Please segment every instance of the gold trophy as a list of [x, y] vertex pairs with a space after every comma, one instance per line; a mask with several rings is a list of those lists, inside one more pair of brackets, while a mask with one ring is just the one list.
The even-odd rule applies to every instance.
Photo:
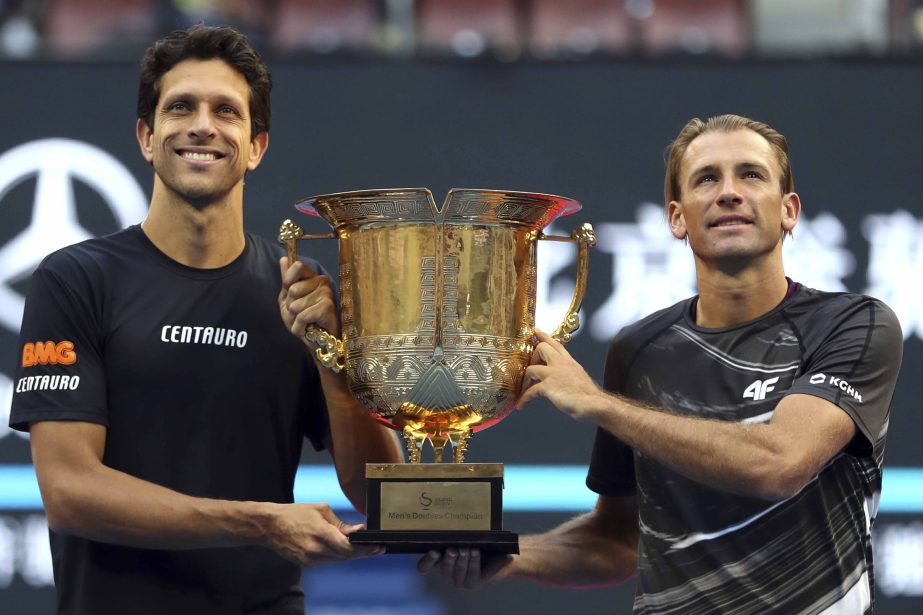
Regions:
[[[310, 325], [305, 332], [323, 365], [337, 372], [345, 369], [350, 391], [379, 422], [401, 432], [406, 443], [410, 464], [367, 464], [367, 529], [350, 535], [351, 543], [384, 544], [388, 552], [420, 552], [452, 546], [467, 546], [498, 553], [518, 553], [518, 535], [502, 529], [502, 463], [464, 463], [470, 435], [503, 420], [512, 409], [532, 353], [536, 300], [536, 247], [539, 240], [577, 242], [579, 249], [576, 289], [568, 311], [552, 337], [566, 343], [579, 325], [578, 313], [586, 288], [589, 247], [596, 245], [592, 226], [584, 223], [568, 237], [543, 235], [542, 229], [561, 216], [579, 211], [580, 202], [557, 196], [513, 191], [450, 189], [441, 211], [427, 188], [343, 192], [306, 198], [295, 204], [299, 211], [324, 218], [334, 229], [332, 233], [308, 234], [288, 219], [281, 226], [279, 240], [287, 245], [289, 262], [297, 258], [297, 241], [335, 237], [339, 242], [341, 339]], [[421, 463], [424, 442], [431, 443], [435, 463]], [[451, 445], [454, 464], [441, 463], [446, 446]]]

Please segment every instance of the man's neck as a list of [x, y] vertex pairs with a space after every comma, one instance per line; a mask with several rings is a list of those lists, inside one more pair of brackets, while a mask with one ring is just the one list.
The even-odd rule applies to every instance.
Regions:
[[142, 230], [155, 246], [172, 259], [187, 266], [204, 269], [212, 269], [227, 265], [241, 254], [245, 246], [242, 209], [242, 190], [236, 189], [225, 199], [199, 208], [164, 193], [166, 191], [155, 185], [154, 194], [148, 214], [142, 225]]
[[697, 272], [699, 296], [696, 308], [696, 324], [706, 328], [725, 328], [753, 320], [772, 310], [786, 297], [789, 288], [780, 259], [770, 267], [748, 269], [729, 274], [700, 267]]

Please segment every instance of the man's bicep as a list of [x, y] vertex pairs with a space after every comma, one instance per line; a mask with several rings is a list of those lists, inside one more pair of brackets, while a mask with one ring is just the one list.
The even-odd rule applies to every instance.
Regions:
[[55, 479], [58, 474], [89, 469], [101, 463], [104, 451], [107, 431], [105, 426], [95, 423], [76, 421], [40, 421], [30, 424], [30, 435], [33, 461], [41, 488]]
[[783, 398], [775, 409], [770, 425], [779, 431], [792, 457], [807, 465], [808, 473], [812, 475], [848, 445], [857, 432], [856, 424], [846, 411], [823, 398], [807, 394], [792, 394]]
[[639, 524], [637, 498], [633, 496], [610, 496], [602, 495], [598, 498], [595, 510], [595, 516], [603, 531], [610, 536], [616, 536], [636, 545], [639, 537]]

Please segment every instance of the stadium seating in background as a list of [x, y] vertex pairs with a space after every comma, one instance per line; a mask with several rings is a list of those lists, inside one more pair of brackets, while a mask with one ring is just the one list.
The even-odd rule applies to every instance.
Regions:
[[528, 46], [531, 53], [538, 58], [568, 57], [586, 55], [593, 53], [623, 53], [633, 50], [637, 44], [636, 21], [629, 16], [624, 2], [608, 0], [532, 0], [528, 16]]
[[523, 50], [523, 9], [526, 5], [515, 0], [416, 0], [417, 48], [425, 54], [446, 55], [469, 58], [491, 55], [504, 60], [516, 60]]
[[117, 54], [121, 51], [143, 49], [157, 35], [156, 0], [47, 0], [44, 18], [44, 31], [45, 45], [49, 54], [55, 57], [69, 59], [101, 53]]
[[756, 51], [764, 55], [777, 55], [799, 56], [817, 54], [875, 54], [884, 52], [888, 45], [888, 0], [813, 0], [806, 2], [799, 0], [751, 0], [755, 28], [754, 35], [754, 44]]
[[134, 59], [153, 40], [174, 29], [202, 21], [210, 25], [232, 25], [242, 30], [259, 50], [280, 56], [343, 53], [365, 56], [414, 57], [497, 58], [508, 61], [530, 56], [540, 59], [579, 58], [591, 55], [614, 56], [707, 55], [735, 57], [750, 53], [757, 56], [868, 55], [918, 53], [923, 47], [923, 0], [230, 0], [0, 0], [0, 58], [49, 57], [55, 59]]
[[923, 0], [891, 0], [889, 4], [890, 9], [889, 20], [891, 49], [901, 52], [920, 52], [923, 48]]
[[[635, 17], [642, 21], [642, 45], [645, 52], [652, 54], [675, 53], [695, 54], [740, 55], [750, 50], [751, 26], [747, 0], [626, 0], [626, 6], [634, 7]], [[644, 15], [645, 5], [651, 5], [648, 14]]]
[[326, 54], [338, 52], [365, 52], [373, 48], [379, 25], [378, 3], [373, 0], [274, 0], [269, 35], [269, 45], [280, 54], [303, 52]]

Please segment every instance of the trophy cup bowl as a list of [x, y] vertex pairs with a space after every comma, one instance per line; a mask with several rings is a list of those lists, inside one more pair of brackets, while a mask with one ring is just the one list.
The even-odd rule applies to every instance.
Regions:
[[[557, 218], [580, 210], [580, 202], [555, 195], [496, 190], [450, 189], [441, 210], [427, 188], [345, 191], [306, 198], [296, 203], [297, 210], [323, 218], [333, 229], [332, 233], [308, 234], [288, 219], [282, 224], [278, 240], [286, 244], [290, 263], [297, 258], [297, 241], [326, 238], [339, 239], [339, 291], [342, 334], [339, 338], [310, 325], [305, 332], [323, 365], [335, 371], [345, 370], [349, 390], [378, 421], [403, 434], [411, 464], [369, 465], [369, 530], [382, 529], [415, 531], [419, 519], [443, 515], [470, 517], [469, 513], [447, 511], [471, 491], [472, 502], [489, 500], [486, 506], [470, 502], [484, 517], [474, 524], [433, 524], [434, 529], [497, 530], [503, 464], [464, 464], [470, 436], [503, 420], [512, 410], [533, 350], [536, 293], [537, 241], [544, 240], [576, 242], [579, 246], [577, 279], [572, 303], [552, 336], [565, 343], [579, 326], [578, 312], [586, 289], [588, 249], [596, 243], [592, 228], [585, 223], [567, 237], [545, 236], [541, 230]], [[406, 518], [393, 510], [401, 499], [413, 500], [419, 509]], [[420, 464], [423, 444], [430, 441], [437, 464]], [[439, 485], [450, 485], [435, 498], [447, 510], [432, 512], [431, 503]], [[454, 464], [440, 464], [447, 443], [451, 445]]]

